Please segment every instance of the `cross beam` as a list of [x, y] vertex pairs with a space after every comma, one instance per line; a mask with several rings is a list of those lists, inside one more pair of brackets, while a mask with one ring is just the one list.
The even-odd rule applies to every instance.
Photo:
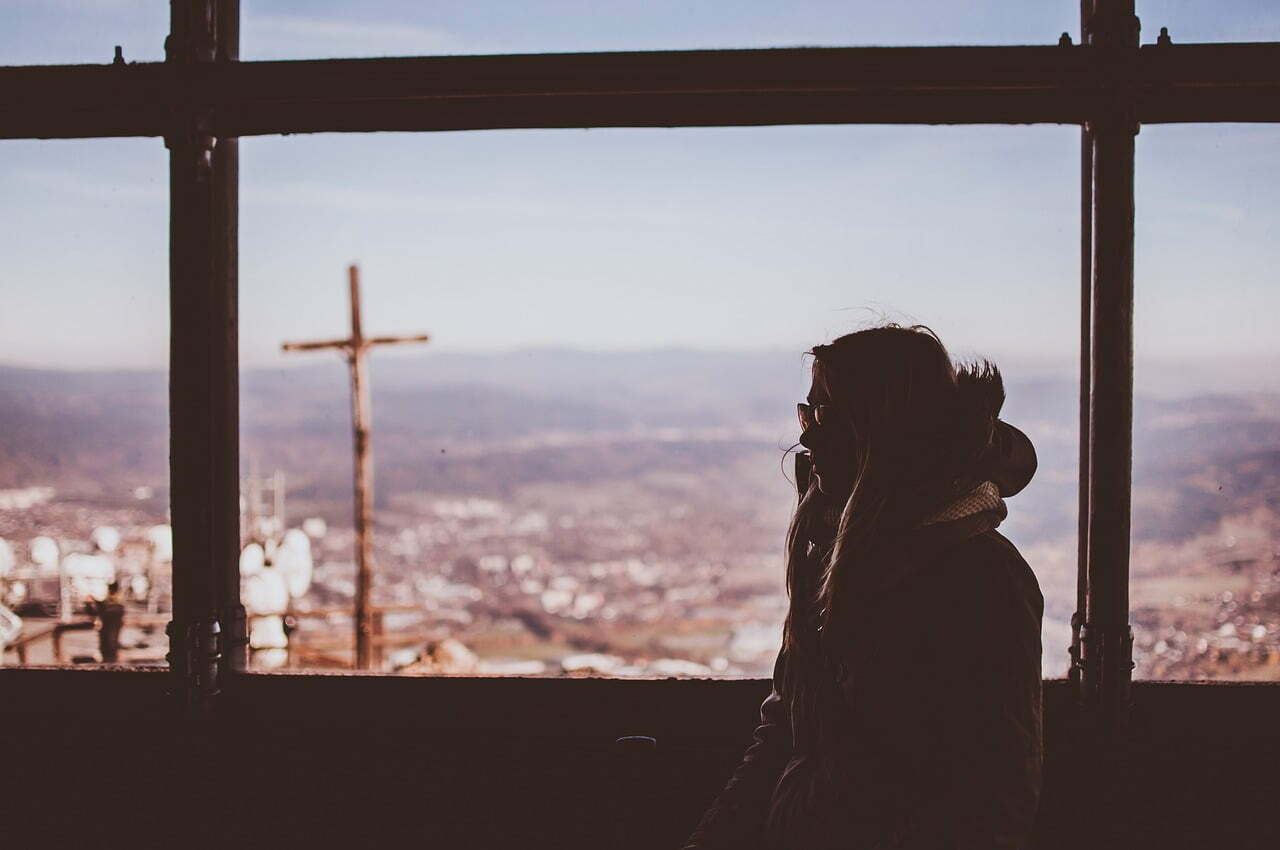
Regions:
[[0, 67], [0, 138], [52, 138], [167, 135], [176, 116], [197, 112], [206, 116], [211, 134], [222, 137], [303, 132], [348, 132], [628, 126], [679, 126], [862, 123], [931, 124], [1014, 123], [1079, 123], [1124, 97], [1141, 123], [1280, 121], [1280, 43], [1190, 45], [831, 48], [428, 57], [267, 62], [209, 62], [180, 67], [172, 63]]
[[366, 354], [370, 348], [380, 345], [429, 342], [430, 337], [426, 334], [389, 337], [365, 337], [362, 330], [358, 266], [350, 265], [349, 270], [351, 333], [346, 339], [284, 343], [282, 349], [287, 352], [336, 349], [345, 355], [350, 369], [354, 447], [354, 516], [357, 566], [355, 612], [356, 669], [369, 669], [372, 662], [373, 627], [371, 593], [372, 569], [371, 533], [372, 529], [372, 469], [370, 432], [371, 412], [369, 399]]

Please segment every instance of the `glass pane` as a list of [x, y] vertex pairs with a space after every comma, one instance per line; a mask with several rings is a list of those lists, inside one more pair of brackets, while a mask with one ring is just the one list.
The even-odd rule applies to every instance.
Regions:
[[441, 1], [429, 4], [387, 0], [354, 4], [326, 1], [300, 6], [246, 2], [243, 9], [242, 56], [247, 59], [286, 59], [351, 56], [517, 53], [805, 46], [985, 44], [1053, 44], [1062, 31], [1078, 31], [1079, 5], [1071, 0], [1034, 4], [1004, 2], [984, 8], [936, 1], [898, 4], [812, 0], [784, 4], [763, 2], [621, 2], [589, 3], [548, 0], [533, 3]]
[[0, 253], [5, 257], [0, 332], [0, 636], [6, 664], [90, 663], [113, 659], [126, 664], [163, 664], [167, 645], [163, 628], [169, 619], [171, 539], [168, 526], [167, 317], [167, 170], [164, 146], [159, 140], [60, 142], [4, 141], [0, 172]]
[[169, 31], [169, 4], [138, 0], [113, 0], [109, 2], [82, 2], [78, 0], [7, 0], [3, 5], [3, 25], [0, 29], [0, 65], [53, 64], [106, 64], [113, 61], [115, 45], [121, 45], [125, 61], [159, 62], [164, 60], [164, 41]]
[[1280, 303], [1274, 283], [1280, 255], [1274, 236], [1280, 220], [1270, 187], [1280, 161], [1280, 130], [1270, 126], [1217, 125], [1144, 128], [1137, 143], [1136, 386], [1132, 571], [1132, 599], [1137, 677], [1151, 678], [1277, 679], [1280, 671], [1280, 385], [1276, 367], [1280, 360]]
[[[804, 349], [882, 317], [930, 323], [957, 356], [989, 355], [1003, 366], [1008, 383], [1007, 417], [1030, 435], [1040, 453], [1040, 471], [1003, 526], [1038, 572], [1048, 600], [1046, 670], [1063, 674], [1074, 600], [1076, 415], [1078, 132], [1071, 128], [789, 128], [509, 132], [246, 139], [242, 147], [242, 422], [247, 522], [246, 599], [259, 623], [254, 666], [350, 666], [354, 585], [350, 379], [339, 350], [281, 353], [283, 341], [334, 340], [349, 335], [347, 265], [360, 263], [365, 335], [431, 333], [431, 343], [380, 347], [370, 354], [375, 507], [373, 602], [381, 610], [380, 669], [424, 672], [769, 675], [785, 613], [783, 540], [795, 497], [783, 451], [798, 437], [794, 404], [809, 388]], [[283, 546], [289, 528], [299, 561], [290, 568], [312, 576], [291, 599], [262, 556]]]

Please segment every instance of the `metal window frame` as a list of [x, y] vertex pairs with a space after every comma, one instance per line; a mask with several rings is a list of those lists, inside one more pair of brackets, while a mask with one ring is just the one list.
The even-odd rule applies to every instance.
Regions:
[[1280, 43], [1174, 45], [1163, 31], [1156, 44], [1141, 46], [1133, 0], [1081, 0], [1081, 46], [1064, 34], [1057, 46], [836, 48], [429, 57], [268, 62], [239, 62], [239, 0], [173, 0], [164, 63], [0, 67], [0, 138], [163, 137], [170, 151], [171, 435], [171, 495], [175, 543], [170, 662], [187, 704], [202, 705], [245, 667], [245, 616], [238, 598], [238, 398], [237, 307], [238, 136], [280, 133], [471, 130], [507, 128], [725, 126], [800, 124], [1079, 124], [1082, 128], [1082, 225], [1079, 596], [1074, 626], [1072, 679], [1082, 706], [1107, 729], [1122, 726], [1129, 705], [1132, 639], [1127, 616], [1133, 384], [1133, 139], [1142, 122], [1280, 122]]

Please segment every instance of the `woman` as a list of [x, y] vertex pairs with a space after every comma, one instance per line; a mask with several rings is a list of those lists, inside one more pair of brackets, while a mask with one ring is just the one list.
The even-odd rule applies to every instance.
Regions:
[[790, 603], [770, 694], [762, 705], [753, 744], [684, 847], [820, 850], [824, 848], [1019, 848], [1027, 843], [1038, 799], [1042, 756], [1040, 630], [1043, 601], [1036, 579], [1013, 545], [994, 530], [1007, 514], [1003, 498], [1020, 491], [1035, 471], [1035, 453], [1026, 437], [997, 418], [1005, 397], [1000, 374], [990, 362], [956, 369], [939, 339], [926, 327], [887, 325], [850, 334], [813, 349], [812, 388], [799, 410], [805, 454], [797, 456], [798, 504], [787, 537], [787, 581]]

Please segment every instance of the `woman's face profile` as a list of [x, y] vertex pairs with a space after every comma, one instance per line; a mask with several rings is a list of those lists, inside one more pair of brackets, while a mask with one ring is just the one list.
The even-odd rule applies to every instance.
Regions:
[[821, 492], [829, 496], [846, 496], [852, 487], [852, 431], [848, 423], [847, 414], [831, 396], [826, 384], [815, 374], [806, 401], [812, 406], [824, 405], [820, 422], [811, 420], [808, 427], [803, 430], [799, 439], [800, 444], [810, 451], [812, 462], [812, 473]]

